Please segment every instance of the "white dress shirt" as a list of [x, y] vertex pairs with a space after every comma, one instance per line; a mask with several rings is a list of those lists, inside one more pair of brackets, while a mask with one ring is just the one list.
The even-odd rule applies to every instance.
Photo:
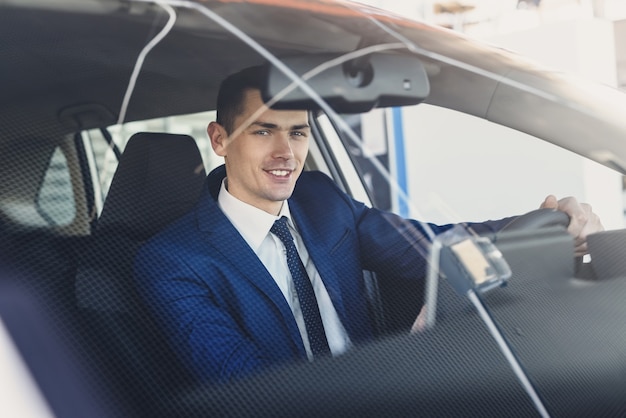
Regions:
[[270, 233], [270, 229], [276, 220], [283, 216], [288, 217], [288, 225], [295, 242], [297, 249], [311, 281], [319, 307], [321, 316], [331, 353], [335, 356], [345, 352], [351, 344], [348, 336], [339, 318], [321, 278], [312, 261], [290, 214], [288, 202], [284, 201], [279, 215], [275, 216], [237, 199], [228, 192], [226, 186], [226, 179], [223, 180], [218, 197], [218, 204], [220, 208], [260, 259], [282, 292], [293, 313], [305, 346], [309, 360], [313, 358], [300, 306], [285, 256], [286, 251], [284, 245], [276, 235]]

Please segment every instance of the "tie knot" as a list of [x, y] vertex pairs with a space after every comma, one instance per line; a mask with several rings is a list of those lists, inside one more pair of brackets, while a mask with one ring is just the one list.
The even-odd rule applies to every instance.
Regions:
[[276, 220], [270, 230], [270, 232], [274, 233], [285, 245], [287, 245], [293, 242], [293, 237], [290, 232], [288, 226], [287, 222], [288, 220], [286, 216], [282, 216], [282, 217]]

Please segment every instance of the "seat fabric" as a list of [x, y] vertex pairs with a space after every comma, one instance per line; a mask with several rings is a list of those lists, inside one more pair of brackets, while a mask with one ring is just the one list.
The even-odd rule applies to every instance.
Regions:
[[190, 382], [190, 378], [151, 319], [134, 288], [133, 263], [138, 248], [149, 238], [192, 208], [198, 199], [206, 176], [201, 156], [194, 139], [189, 136], [159, 133], [138, 133], [131, 137], [121, 157], [100, 217], [97, 222], [90, 241], [79, 257], [75, 286], [77, 304], [84, 317], [82, 329], [90, 344], [91, 352], [103, 371], [103, 378], [116, 388], [117, 394], [142, 416], [158, 416], [161, 402], [166, 402], [171, 392]]

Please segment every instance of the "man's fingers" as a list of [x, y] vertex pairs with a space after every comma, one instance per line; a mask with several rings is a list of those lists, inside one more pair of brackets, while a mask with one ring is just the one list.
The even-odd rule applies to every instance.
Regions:
[[558, 200], [558, 209], [567, 213], [570, 218], [570, 222], [568, 227], [568, 231], [574, 238], [575, 250], [576, 256], [582, 256], [588, 252], [587, 243], [587, 238], [590, 234], [604, 230], [603, 226], [598, 215], [593, 212], [591, 205], [584, 203], [580, 203], [574, 198], [569, 197]]
[[548, 195], [540, 206], [541, 209], [545, 208], [556, 209], [558, 208], [559, 204], [558, 200], [557, 200], [556, 196], [552, 195]]
[[589, 253], [588, 248], [586, 241], [584, 243], [580, 245], [575, 247], [575, 256], [577, 257], [581, 257]]
[[573, 197], [566, 197], [559, 200], [553, 195], [548, 195], [545, 199], [540, 208], [556, 209], [564, 212], [571, 218], [567, 230], [574, 238], [575, 252], [577, 256], [581, 256], [587, 253], [587, 236], [596, 232], [603, 231], [604, 228], [597, 214], [593, 212], [591, 205], [584, 203], [580, 203]]
[[585, 214], [585, 217], [578, 217], [577, 222], [581, 225], [577, 235], [575, 235], [576, 255], [578, 256], [583, 255], [588, 253], [587, 242], [588, 235], [605, 230], [598, 215], [592, 211], [591, 206], [583, 203], [581, 206]]
[[568, 214], [570, 218], [570, 222], [568, 228], [567, 228], [571, 235], [575, 237], [577, 242], [586, 240], [586, 236], [582, 235], [583, 231], [588, 220], [588, 212], [586, 212], [584, 207], [576, 201], [566, 198], [561, 201], [558, 208]]

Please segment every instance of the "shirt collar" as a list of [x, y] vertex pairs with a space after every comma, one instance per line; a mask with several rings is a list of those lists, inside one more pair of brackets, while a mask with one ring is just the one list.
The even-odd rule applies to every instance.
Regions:
[[275, 221], [281, 217], [286, 216], [291, 227], [295, 229], [291, 216], [287, 199], [284, 201], [278, 216], [272, 215], [264, 211], [242, 201], [230, 194], [226, 188], [226, 177], [222, 182], [218, 197], [218, 204], [220, 208], [253, 250], [256, 252], [267, 235]]

